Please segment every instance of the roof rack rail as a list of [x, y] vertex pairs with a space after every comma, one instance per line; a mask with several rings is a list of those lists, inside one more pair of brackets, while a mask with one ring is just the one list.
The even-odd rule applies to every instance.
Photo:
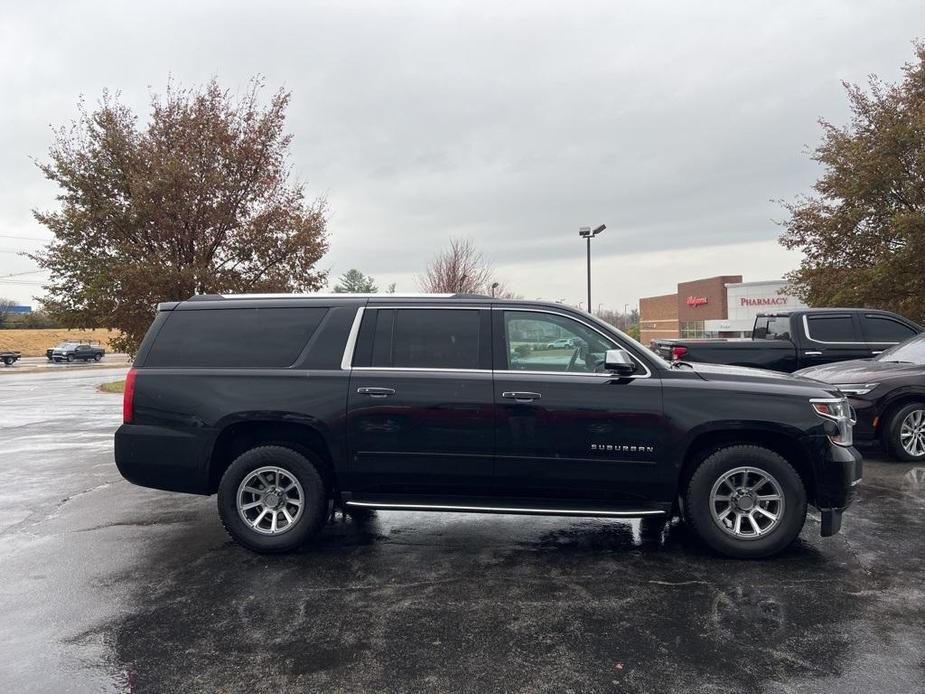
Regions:
[[252, 294], [201, 294], [190, 297], [187, 301], [245, 300], [276, 299], [322, 299], [381, 298], [487, 298], [487, 295], [475, 294], [431, 293], [256, 293]]

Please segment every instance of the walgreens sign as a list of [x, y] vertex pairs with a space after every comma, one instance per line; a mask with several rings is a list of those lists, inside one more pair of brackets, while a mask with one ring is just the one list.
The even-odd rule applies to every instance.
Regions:
[[740, 306], [750, 307], [753, 306], [778, 306], [788, 304], [790, 298], [786, 296], [779, 296], [775, 297], [757, 297], [753, 298], [749, 297], [740, 297]]
[[691, 307], [695, 307], [708, 304], [708, 301], [707, 297], [688, 296], [686, 300], [686, 304]]

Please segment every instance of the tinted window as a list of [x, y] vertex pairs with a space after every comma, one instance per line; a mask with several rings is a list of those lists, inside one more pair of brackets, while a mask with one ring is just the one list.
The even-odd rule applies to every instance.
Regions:
[[169, 367], [269, 367], [284, 368], [292, 365], [305, 346], [326, 312], [325, 308], [254, 308], [250, 309], [217, 309], [172, 311], [158, 334], [144, 366]]
[[901, 342], [911, 337], [917, 333], [908, 326], [893, 319], [881, 316], [863, 316], [861, 320], [864, 332], [868, 341], [873, 342]]
[[479, 369], [479, 343], [481, 318], [479, 310], [451, 309], [397, 309], [393, 311], [380, 311], [377, 319], [373, 350], [373, 366], [409, 368], [446, 368]]
[[605, 351], [617, 347], [614, 343], [583, 324], [566, 317], [550, 314], [515, 311], [508, 311], [504, 313], [505, 331], [508, 354], [507, 370], [552, 371], [582, 373], [603, 372]]
[[808, 316], [809, 337], [814, 340], [824, 342], [861, 342], [855, 331], [851, 315], [836, 315], [834, 316]]

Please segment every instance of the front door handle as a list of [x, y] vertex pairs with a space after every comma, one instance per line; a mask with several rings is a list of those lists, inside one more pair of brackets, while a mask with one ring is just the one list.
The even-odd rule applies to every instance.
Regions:
[[804, 354], [806, 356], [822, 356], [822, 352], [820, 351], [805, 351]]
[[542, 395], [540, 393], [530, 392], [503, 392], [502, 397], [506, 399], [512, 399], [518, 402], [525, 403], [541, 399]]
[[357, 394], [366, 395], [373, 398], [384, 398], [395, 394], [395, 390], [391, 388], [377, 387], [361, 387], [357, 389]]
[[885, 350], [873, 350], [872, 349], [871, 354], [875, 356], [880, 354]]

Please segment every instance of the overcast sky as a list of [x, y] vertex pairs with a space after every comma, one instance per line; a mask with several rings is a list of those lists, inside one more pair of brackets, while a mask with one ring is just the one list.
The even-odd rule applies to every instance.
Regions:
[[[776, 244], [781, 208], [771, 201], [807, 191], [818, 172], [805, 153], [819, 139], [818, 117], [844, 123], [848, 113], [841, 80], [863, 81], [870, 72], [895, 81], [912, 54], [911, 40], [925, 34], [925, 4], [920, 0], [798, 2], [475, 2], [369, 3], [365, 2], [4, 2], [0, 11], [0, 276], [35, 269], [14, 252], [37, 247], [49, 234], [32, 219], [30, 209], [54, 206], [55, 189], [43, 179], [29, 157], [44, 158], [51, 141], [50, 127], [74, 119], [81, 94], [92, 104], [104, 88], [121, 91], [124, 101], [145, 114], [150, 90], [162, 91], [169, 75], [187, 86], [215, 77], [234, 90], [258, 72], [266, 77], [269, 93], [280, 85], [293, 92], [288, 121], [295, 174], [331, 202], [331, 249], [321, 264], [336, 275], [354, 266], [401, 291], [417, 291], [415, 277], [452, 235], [472, 238], [498, 266], [500, 279], [521, 295], [578, 302], [584, 298], [584, 246], [576, 234], [580, 224], [608, 224], [594, 244], [594, 303], [619, 309], [643, 296], [674, 291], [676, 282], [719, 274], [743, 274], [746, 280], [774, 279], [798, 265], [799, 257]], [[27, 301], [41, 287], [0, 281], [0, 294]], [[19, 283], [42, 278], [19, 274]]]

